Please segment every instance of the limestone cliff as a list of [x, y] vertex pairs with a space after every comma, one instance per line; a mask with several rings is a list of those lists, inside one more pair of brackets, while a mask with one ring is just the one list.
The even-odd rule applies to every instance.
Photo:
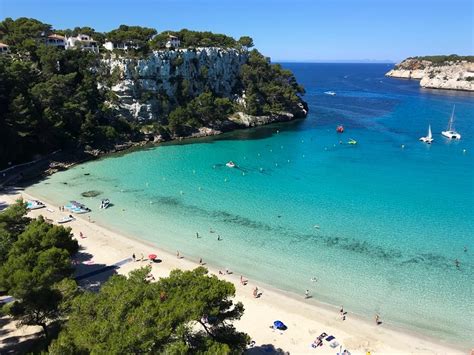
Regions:
[[393, 77], [420, 80], [420, 86], [426, 88], [470, 91], [474, 91], [474, 63], [466, 60], [462, 60], [434, 62], [420, 58], [408, 58], [395, 66], [395, 68], [386, 73], [386, 76]]
[[[240, 84], [240, 69], [247, 62], [249, 54], [243, 50], [208, 47], [204, 48], [168, 50], [155, 51], [145, 58], [138, 59], [119, 57], [115, 57], [103, 60], [104, 67], [110, 79], [106, 85], [115, 95], [108, 103], [124, 117], [129, 120], [156, 122], [160, 123], [166, 120], [164, 113], [172, 106], [177, 106], [181, 96], [195, 97], [206, 91], [210, 91], [222, 97], [230, 98], [237, 106], [245, 108], [246, 104], [245, 92]], [[306, 116], [307, 110], [306, 105], [302, 102], [293, 112], [280, 113], [267, 117], [254, 118], [252, 124], [245, 120], [239, 120], [234, 117], [250, 117], [241, 113], [235, 114], [226, 121], [209, 131], [205, 129], [198, 131], [204, 135], [231, 129], [240, 126], [246, 127], [276, 121], [286, 121], [293, 118]]]

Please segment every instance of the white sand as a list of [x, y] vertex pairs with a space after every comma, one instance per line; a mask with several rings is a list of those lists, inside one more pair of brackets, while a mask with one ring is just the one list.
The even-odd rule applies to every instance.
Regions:
[[[323, 332], [335, 336], [343, 350], [347, 349], [353, 354], [365, 354], [369, 351], [373, 354], [405, 354], [409, 353], [426, 354], [461, 354], [467, 352], [419, 335], [412, 335], [384, 324], [378, 326], [373, 322], [358, 318], [349, 312], [346, 320], [342, 321], [338, 310], [324, 305], [319, 305], [313, 300], [297, 299], [278, 290], [251, 281], [245, 286], [240, 284], [240, 275], [217, 275], [223, 279], [233, 282], [236, 288], [236, 299], [245, 305], [245, 313], [241, 320], [235, 323], [237, 328], [248, 333], [258, 346], [269, 344], [286, 352], [294, 353], [335, 354], [340, 350], [339, 346], [333, 349], [324, 341], [324, 346], [314, 349], [310, 346], [316, 337]], [[137, 258], [153, 253], [158, 255], [162, 262], [153, 264], [152, 273], [155, 278], [167, 276], [172, 269], [191, 269], [198, 266], [198, 260], [179, 259], [174, 255], [161, 251], [158, 246], [121, 236], [89, 221], [87, 215], [75, 216], [77, 220], [64, 225], [71, 228], [82, 248], [81, 253], [90, 253], [91, 259], [78, 267], [77, 275], [81, 275], [92, 267], [90, 263], [109, 265], [131, 257], [134, 252]], [[69, 213], [59, 211], [57, 206], [47, 206], [55, 212], [51, 212], [44, 208], [29, 212], [31, 217], [42, 215], [55, 221]], [[128, 262], [116, 270], [119, 274], [127, 274], [132, 270], [151, 263], [147, 261]], [[289, 328], [285, 331], [276, 331], [269, 328], [276, 319], [283, 321]], [[0, 195], [0, 202], [13, 203], [21, 194]], [[260, 298], [254, 298], [252, 292], [256, 285], [263, 294]], [[101, 274], [90, 278], [101, 281]], [[217, 270], [209, 268], [211, 273], [218, 274]], [[32, 197], [22, 193], [25, 199]], [[78, 237], [81, 231], [85, 238]]]

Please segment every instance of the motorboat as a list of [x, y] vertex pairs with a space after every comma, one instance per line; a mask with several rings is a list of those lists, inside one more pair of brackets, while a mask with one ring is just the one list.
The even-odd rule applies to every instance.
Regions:
[[325, 91], [324, 94], [332, 96], [334, 96], [337, 94], [333, 91]]
[[29, 210], [33, 210], [42, 208], [46, 207], [45, 204], [38, 200], [32, 200], [27, 202], [27, 209]]
[[338, 133], [342, 133], [344, 132], [344, 128], [343, 125], [339, 125], [338, 127], [337, 125], [336, 132]]
[[419, 138], [419, 140], [425, 143], [430, 144], [431, 144], [433, 140], [432, 135], [431, 127], [430, 124], [428, 128], [428, 132], [427, 136]]
[[460, 140], [461, 138], [461, 134], [455, 131], [454, 128], [454, 118], [455, 106], [454, 104], [451, 116], [448, 123], [448, 127], [446, 131], [442, 131], [441, 134], [445, 137], [449, 139], [456, 140]]
[[230, 168], [235, 168], [236, 166], [236, 164], [234, 162], [230, 161], [226, 163], [226, 166]]
[[100, 209], [105, 209], [109, 207], [110, 205], [110, 200], [107, 198], [101, 200]]
[[81, 214], [85, 213], [90, 212], [90, 209], [85, 206], [85, 205], [80, 203], [76, 201], [70, 201], [70, 203], [64, 207], [66, 209], [72, 212], [77, 214]]
[[57, 223], [62, 224], [70, 222], [75, 220], [75, 218], [71, 215], [67, 215], [69, 216], [64, 216], [64, 217], [57, 221]]
[[347, 143], [352, 145], [356, 145], [357, 143], [357, 141], [353, 139], [350, 139]]

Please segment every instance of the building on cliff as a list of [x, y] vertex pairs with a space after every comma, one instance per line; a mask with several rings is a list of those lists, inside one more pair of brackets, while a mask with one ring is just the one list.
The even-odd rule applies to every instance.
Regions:
[[130, 49], [139, 49], [138, 45], [134, 44], [130, 42], [118, 42], [106, 41], [103, 46], [105, 49], [110, 51], [117, 50], [121, 50], [126, 51]]
[[8, 45], [3, 43], [0, 43], [0, 54], [6, 54], [10, 53], [10, 50]]
[[180, 41], [178, 37], [171, 35], [168, 36], [168, 40], [166, 43], [166, 48], [178, 48], [180, 45]]
[[66, 41], [65, 37], [57, 34], [53, 34], [49, 35], [43, 40], [45, 45], [50, 46], [57, 47], [63, 49], [67, 48], [66, 47]]
[[66, 38], [66, 49], [79, 49], [91, 51], [95, 53], [99, 53], [99, 46], [98, 44], [91, 36], [83, 34], [78, 34], [77, 36], [73, 36]]

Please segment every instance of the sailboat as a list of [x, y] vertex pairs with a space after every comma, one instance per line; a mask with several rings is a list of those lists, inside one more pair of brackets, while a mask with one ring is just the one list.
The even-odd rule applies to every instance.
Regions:
[[455, 131], [453, 127], [454, 121], [454, 116], [455, 106], [454, 104], [451, 116], [449, 121], [447, 130], [446, 131], [442, 131], [442, 135], [449, 139], [453, 139], [457, 140], [461, 139], [461, 135], [457, 132]]
[[432, 136], [431, 125], [429, 125], [428, 130], [428, 135], [424, 137], [419, 138], [419, 140], [425, 143], [430, 144], [431, 144], [433, 140]]

